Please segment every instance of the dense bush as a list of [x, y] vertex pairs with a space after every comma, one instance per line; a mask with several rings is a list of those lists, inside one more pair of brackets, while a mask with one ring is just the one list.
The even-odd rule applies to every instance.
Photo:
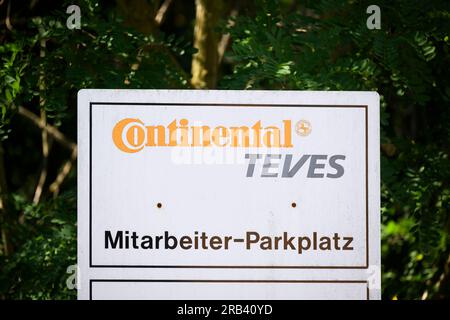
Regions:
[[450, 232], [450, 163], [449, 158], [450, 136], [450, 120], [449, 40], [450, 20], [448, 3], [437, 1], [378, 1], [383, 16], [381, 30], [369, 30], [366, 26], [366, 9], [372, 2], [311, 1], [311, 13], [306, 16], [301, 12], [285, 13], [275, 1], [260, 1], [261, 9], [252, 16], [240, 16], [230, 31], [234, 40], [230, 57], [235, 63], [233, 73], [225, 77], [222, 84], [226, 88], [241, 89], [340, 90], [375, 90], [381, 95], [382, 199], [382, 240], [383, 298], [441, 298], [449, 295]]

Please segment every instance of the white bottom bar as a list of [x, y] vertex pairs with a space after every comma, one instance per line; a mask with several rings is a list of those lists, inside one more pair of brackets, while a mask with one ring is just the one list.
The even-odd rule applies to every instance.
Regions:
[[304, 299], [317, 300], [368, 300], [368, 289], [366, 281], [316, 281], [312, 282], [296, 280], [276, 281], [270, 282], [266, 281], [216, 280], [145, 280], [91, 280], [91, 299], [98, 300], [176, 300], [180, 299], [197, 300], [251, 300], [263, 300], [268, 299], [272, 300], [285, 299], [300, 300]]

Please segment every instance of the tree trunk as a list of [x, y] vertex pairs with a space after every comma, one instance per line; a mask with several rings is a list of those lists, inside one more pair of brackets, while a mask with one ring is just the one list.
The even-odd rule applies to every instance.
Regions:
[[214, 29], [217, 25], [221, 5], [221, 1], [217, 0], [196, 0], [196, 18], [194, 32], [194, 47], [199, 51], [193, 56], [192, 65], [192, 78], [191, 83], [196, 88], [207, 88], [212, 89], [216, 87], [217, 80], [218, 60], [218, 36]]

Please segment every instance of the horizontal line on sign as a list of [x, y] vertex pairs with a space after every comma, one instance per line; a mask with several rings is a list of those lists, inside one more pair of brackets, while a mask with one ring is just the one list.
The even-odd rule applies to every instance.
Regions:
[[91, 282], [175, 282], [173, 283], [182, 282], [215, 283], [361, 283], [365, 284], [368, 282], [364, 280], [268, 280], [264, 279], [260, 280], [217, 280], [195, 279], [92, 279]]
[[234, 242], [244, 242], [244, 239], [242, 239], [236, 238], [238, 239], [233, 239]]
[[92, 105], [151, 105], [174, 106], [180, 105], [187, 106], [233, 106], [240, 107], [238, 106], [261, 107], [315, 107], [346, 108], [366, 108], [368, 105], [335, 105], [329, 104], [319, 105], [321, 104], [314, 105], [292, 104], [269, 104], [259, 103], [255, 104], [243, 103], [180, 103], [159, 103], [131, 102], [91, 102]]
[[215, 265], [211, 266], [205, 265], [152, 265], [91, 265], [90, 268], [168, 268], [172, 269], [181, 268], [212, 269], [367, 269], [367, 266], [256, 266], [252, 265], [246, 266], [225, 266]]

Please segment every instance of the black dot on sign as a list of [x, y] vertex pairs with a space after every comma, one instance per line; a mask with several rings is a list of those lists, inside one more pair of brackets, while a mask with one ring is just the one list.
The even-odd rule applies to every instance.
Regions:
[[298, 205], [294, 202], [291, 204], [292, 208], [294, 208]]
[[157, 208], [161, 208], [162, 206], [162, 204], [161, 203], [157, 203], [156, 207], [157, 205]]

